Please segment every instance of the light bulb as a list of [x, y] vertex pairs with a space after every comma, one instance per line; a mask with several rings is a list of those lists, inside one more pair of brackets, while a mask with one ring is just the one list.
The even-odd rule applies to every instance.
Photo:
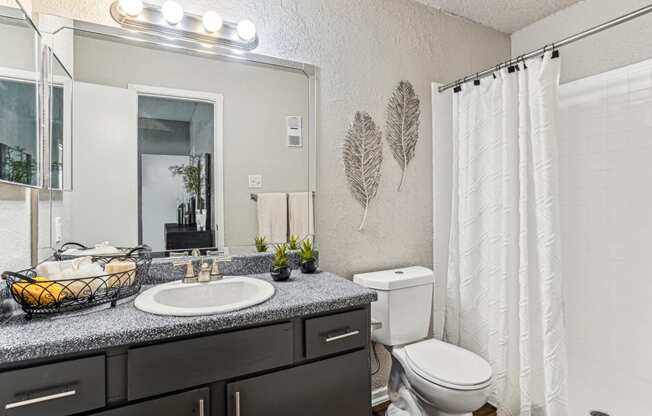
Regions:
[[207, 32], [212, 33], [219, 31], [222, 27], [223, 23], [222, 17], [218, 13], [214, 11], [207, 11], [203, 16], [202, 20], [204, 28]]
[[161, 9], [163, 17], [169, 24], [174, 25], [178, 24], [183, 19], [184, 15], [184, 11], [181, 5], [174, 1], [168, 0], [163, 4]]
[[256, 29], [254, 23], [249, 20], [243, 20], [238, 23], [237, 28], [237, 32], [241, 39], [246, 41], [250, 41], [254, 39], [256, 35]]
[[136, 17], [142, 12], [143, 8], [143, 4], [142, 0], [119, 0], [119, 9], [122, 13], [132, 17]]

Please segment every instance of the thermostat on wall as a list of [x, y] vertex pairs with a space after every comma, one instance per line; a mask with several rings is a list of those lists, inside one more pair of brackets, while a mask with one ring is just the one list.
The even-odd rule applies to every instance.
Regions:
[[302, 118], [299, 116], [286, 116], [287, 135], [287, 139], [288, 147], [303, 147], [302, 136]]

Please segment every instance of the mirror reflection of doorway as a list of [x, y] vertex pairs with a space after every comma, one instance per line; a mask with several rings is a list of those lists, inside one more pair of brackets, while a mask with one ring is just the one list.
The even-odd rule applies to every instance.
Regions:
[[211, 203], [214, 190], [211, 163], [214, 152], [214, 109], [212, 103], [140, 95], [138, 99], [138, 148], [139, 170], [139, 242], [150, 245], [154, 251], [211, 247], [216, 245], [214, 230], [214, 210]]

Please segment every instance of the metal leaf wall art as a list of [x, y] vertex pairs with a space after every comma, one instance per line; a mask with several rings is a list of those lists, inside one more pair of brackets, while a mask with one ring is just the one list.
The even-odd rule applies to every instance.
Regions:
[[402, 176], [397, 190], [401, 191], [406, 178], [407, 168], [414, 155], [418, 137], [420, 110], [420, 101], [414, 90], [412, 84], [408, 81], [400, 81], [389, 100], [386, 111], [387, 112], [386, 129], [386, 139], [392, 152], [394, 158], [399, 164], [402, 170]]
[[352, 194], [364, 209], [363, 215], [359, 230], [364, 228], [370, 203], [376, 195], [379, 187], [383, 157], [382, 152], [382, 133], [368, 113], [356, 112], [354, 119], [346, 134], [343, 150], [343, 157], [345, 168], [345, 172]]

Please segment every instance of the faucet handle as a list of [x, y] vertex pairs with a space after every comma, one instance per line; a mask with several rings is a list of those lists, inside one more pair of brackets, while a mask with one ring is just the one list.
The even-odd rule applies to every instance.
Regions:
[[174, 261], [173, 266], [178, 267], [182, 266], [186, 266], [186, 271], [184, 276], [184, 280], [189, 279], [195, 278], [194, 271], [192, 260], [188, 259], [187, 261], [181, 262], [175, 262]]
[[213, 279], [218, 280], [222, 278], [224, 274], [220, 271], [219, 267], [219, 263], [222, 262], [228, 262], [232, 261], [232, 257], [228, 256], [219, 256], [219, 255], [215, 257], [214, 256], [211, 269], [210, 274]]

